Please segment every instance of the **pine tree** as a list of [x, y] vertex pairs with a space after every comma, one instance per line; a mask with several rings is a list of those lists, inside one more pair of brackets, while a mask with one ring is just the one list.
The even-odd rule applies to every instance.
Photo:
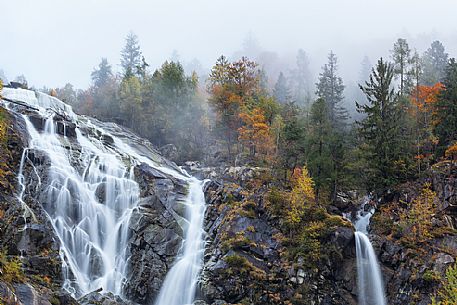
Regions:
[[435, 127], [435, 133], [438, 137], [439, 141], [438, 148], [438, 155], [442, 156], [447, 147], [448, 146], [457, 140], [457, 64], [454, 58], [452, 58], [447, 67], [445, 77], [443, 81], [444, 88], [439, 96], [436, 104], [435, 117], [436, 126]]
[[107, 84], [110, 79], [111, 79], [113, 75], [111, 66], [108, 62], [106, 58], [102, 58], [98, 68], [95, 68], [93, 72], [91, 74], [91, 78], [94, 86], [98, 88], [102, 87]]
[[121, 52], [121, 64], [123, 71], [123, 76], [127, 78], [137, 74], [138, 70], [142, 63], [142, 55], [139, 44], [138, 37], [131, 31], [126, 38], [126, 43], [124, 47]]
[[[341, 105], [344, 99], [343, 92], [345, 87], [341, 78], [337, 74], [338, 67], [336, 55], [331, 51], [328, 56], [328, 63], [323, 66], [323, 70], [319, 76], [319, 82], [316, 84], [317, 88], [316, 94], [326, 103], [326, 111], [330, 125], [330, 131], [325, 144], [329, 146], [332, 169], [329, 173], [327, 180], [332, 181], [330, 192], [332, 198], [335, 199], [337, 191], [339, 187], [343, 164], [342, 161], [344, 159], [346, 135], [346, 122], [348, 117], [347, 110]], [[312, 118], [309, 123], [312, 124]]]
[[282, 72], [280, 72], [279, 76], [274, 88], [273, 93], [274, 96], [279, 103], [284, 104], [290, 100], [290, 91], [288, 87], [286, 78]]
[[407, 42], [406, 39], [400, 38], [394, 43], [393, 49], [391, 52], [394, 65], [394, 74], [399, 78], [400, 82], [400, 95], [406, 94], [410, 91], [411, 79], [409, 73], [408, 73], [411, 61], [411, 51]]
[[309, 61], [308, 57], [306, 53], [303, 49], [299, 49], [297, 53], [296, 60], [296, 68], [292, 70], [291, 75], [291, 79], [292, 98], [296, 105], [307, 108], [309, 108], [308, 104], [311, 98], [310, 94], [311, 74], [309, 68]]
[[347, 118], [347, 112], [342, 105], [344, 98], [343, 94], [345, 86], [343, 84], [342, 78], [337, 75], [337, 70], [338, 68], [336, 55], [331, 51], [328, 56], [328, 63], [322, 67], [322, 71], [319, 75], [317, 86], [316, 95], [327, 103], [330, 121], [335, 128], [340, 128], [344, 127], [345, 121]]
[[318, 98], [312, 105], [310, 110], [309, 125], [307, 139], [307, 162], [313, 178], [316, 184], [316, 201], [319, 201], [322, 197], [322, 192], [327, 193], [333, 189], [332, 184], [334, 181], [334, 165], [332, 157], [332, 144], [334, 143], [333, 138], [335, 134], [331, 124], [330, 115], [328, 104], [323, 98]]
[[364, 105], [356, 103], [357, 111], [365, 115], [365, 119], [359, 122], [359, 133], [364, 141], [362, 148], [366, 155], [367, 167], [367, 175], [368, 179], [367, 184], [369, 189], [382, 189], [390, 185], [395, 182], [395, 163], [398, 159], [397, 149], [399, 132], [398, 123], [398, 96], [391, 87], [394, 75], [394, 69], [392, 65], [383, 61], [382, 57], [378, 62], [376, 68], [372, 70], [369, 81], [365, 82], [364, 86], [358, 85], [367, 98], [368, 103]]
[[424, 67], [423, 79], [424, 85], [431, 86], [439, 82], [443, 81], [446, 73], [446, 69], [448, 62], [448, 55], [445, 51], [443, 44], [439, 41], [434, 41], [424, 54], [422, 59]]

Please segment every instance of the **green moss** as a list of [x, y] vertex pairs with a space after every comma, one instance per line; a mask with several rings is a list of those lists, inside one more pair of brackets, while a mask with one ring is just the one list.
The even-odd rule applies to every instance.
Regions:
[[18, 257], [12, 257], [8, 258], [4, 252], [0, 252], [0, 267], [2, 271], [0, 275], [0, 278], [4, 281], [8, 283], [12, 283], [14, 282], [19, 283], [24, 282], [25, 278], [22, 269], [22, 263]]
[[426, 281], [431, 283], [432, 282], [439, 282], [440, 280], [440, 274], [437, 272], [433, 270], [427, 270], [423, 273], [422, 278], [422, 279]]

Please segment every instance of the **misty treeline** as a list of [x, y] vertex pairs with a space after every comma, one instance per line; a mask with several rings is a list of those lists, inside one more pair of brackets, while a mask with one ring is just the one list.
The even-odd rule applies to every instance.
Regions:
[[306, 167], [313, 179], [316, 192], [316, 201], [332, 199], [341, 189], [357, 189], [382, 190], [400, 182], [420, 176], [424, 171], [441, 158], [455, 155], [457, 135], [457, 63], [449, 57], [441, 43], [437, 40], [421, 55], [412, 50], [405, 39], [399, 39], [393, 44], [389, 58], [382, 58], [372, 67], [366, 57], [361, 67], [366, 81], [360, 84], [360, 98], [354, 102], [359, 116], [357, 121], [350, 120], [345, 104], [345, 83], [339, 75], [337, 55], [330, 51], [316, 83], [312, 85], [306, 53], [302, 50], [298, 51], [295, 70], [279, 73], [276, 83], [271, 85], [262, 66], [244, 56], [232, 61], [224, 56], [218, 58], [206, 79], [200, 82], [196, 72], [186, 76], [182, 65], [176, 61], [167, 61], [153, 73], [143, 56], [137, 37], [130, 32], [121, 53], [122, 74], [115, 74], [107, 60], [103, 59], [91, 74], [92, 84], [87, 90], [76, 90], [69, 84], [56, 90], [57, 97], [73, 105], [77, 112], [94, 116], [103, 120], [115, 121], [132, 129], [159, 147], [171, 143], [177, 147], [177, 161], [201, 160], [216, 156], [226, 164], [243, 165], [247, 164], [270, 168], [276, 181], [288, 183], [296, 169]]

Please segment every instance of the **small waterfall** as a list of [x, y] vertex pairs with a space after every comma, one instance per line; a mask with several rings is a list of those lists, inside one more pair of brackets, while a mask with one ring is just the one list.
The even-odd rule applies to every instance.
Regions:
[[370, 208], [366, 213], [365, 208], [369, 201], [369, 198], [367, 197], [358, 213], [355, 223], [356, 232], [355, 233], [358, 283], [358, 297], [359, 305], [386, 305], [381, 271], [372, 245], [367, 235], [367, 232], [370, 219], [374, 212], [374, 208]]
[[188, 225], [182, 253], [168, 273], [162, 287], [158, 297], [155, 302], [155, 305], [181, 305], [192, 304], [194, 299], [197, 286], [198, 277], [202, 266], [204, 250], [203, 229], [205, 206], [205, 200], [203, 190], [204, 182], [192, 179], [190, 183], [189, 193], [186, 202], [186, 214], [188, 221]]
[[[38, 184], [34, 187], [41, 190], [40, 200], [60, 242], [65, 282], [63, 287], [74, 296], [79, 297], [99, 288], [121, 296], [126, 274], [129, 229], [128, 227], [131, 216], [139, 201], [140, 190], [134, 176], [134, 167], [144, 162], [163, 173], [188, 182], [189, 188], [186, 203], [186, 218], [184, 226], [185, 237], [182, 252], [167, 276], [156, 304], [166, 305], [191, 304], [195, 294], [198, 277], [202, 265], [204, 248], [203, 231], [205, 200], [203, 191], [204, 181], [197, 180], [145, 147], [136, 148], [141, 139], [129, 139], [128, 144], [86, 118], [77, 116], [72, 110], [70, 106], [55, 98], [42, 93], [21, 89], [4, 88], [2, 94], [10, 100], [18, 101], [32, 107], [45, 119], [44, 130], [38, 131], [34, 126], [28, 112], [23, 115], [29, 137], [29, 147], [24, 149], [18, 176], [19, 190], [18, 198], [24, 207], [24, 218], [34, 218], [33, 212], [22, 199], [26, 190], [24, 168], [31, 151], [42, 151], [48, 156], [50, 164], [45, 182], [33, 166], [33, 171], [38, 177]], [[56, 120], [59, 116], [76, 124], [76, 139], [69, 139], [66, 135], [65, 125], [59, 134]], [[112, 143], [106, 144], [99, 135], [107, 135], [112, 139]]]

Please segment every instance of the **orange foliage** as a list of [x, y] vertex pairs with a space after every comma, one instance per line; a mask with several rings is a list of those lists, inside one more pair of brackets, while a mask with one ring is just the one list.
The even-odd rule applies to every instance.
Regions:
[[444, 87], [442, 83], [437, 83], [432, 86], [428, 86], [420, 85], [414, 89], [411, 95], [411, 101], [417, 108], [421, 112], [432, 112], [435, 103], [436, 103], [439, 94]]
[[457, 159], [457, 142], [448, 147], [447, 150], [445, 152], [445, 156], [449, 158]]
[[272, 139], [270, 131], [270, 126], [267, 124], [266, 119], [262, 110], [258, 108], [254, 108], [252, 111], [239, 113], [239, 117], [243, 124], [238, 130], [239, 135], [238, 138], [241, 142], [245, 143], [250, 149], [250, 154], [253, 156], [258, 152], [266, 155], [274, 149], [274, 145]]

